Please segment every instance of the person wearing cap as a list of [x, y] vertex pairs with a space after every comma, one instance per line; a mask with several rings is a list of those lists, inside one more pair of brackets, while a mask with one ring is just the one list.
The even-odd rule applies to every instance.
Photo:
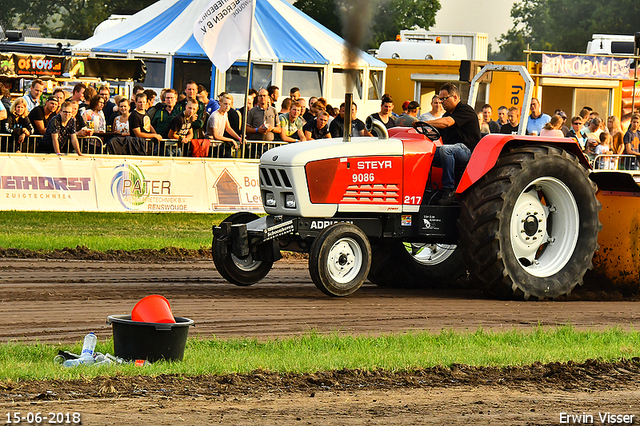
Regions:
[[[418, 108], [420, 107], [419, 103], [415, 101], [411, 101], [407, 106], [407, 112], [400, 115], [396, 120], [396, 125], [404, 127], [411, 127], [417, 120], [416, 115], [417, 117]], [[403, 107], [404, 110], [404, 104]]]

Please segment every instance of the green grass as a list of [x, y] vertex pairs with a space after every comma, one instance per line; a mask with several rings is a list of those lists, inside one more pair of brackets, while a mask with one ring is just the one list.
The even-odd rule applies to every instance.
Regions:
[[36, 250], [43, 249], [47, 250], [60, 249], [67, 247], [85, 246], [95, 251], [150, 249], [160, 249], [166, 247], [175, 247], [189, 249], [199, 249], [203, 247], [210, 247], [212, 237], [211, 226], [220, 223], [229, 214], [150, 213], [104, 213], [82, 212], [45, 212], [1, 211], [0, 216], [0, 247]]
[[[136, 375], [182, 374], [187, 375], [245, 373], [260, 369], [265, 371], [302, 373], [341, 369], [350, 369], [403, 371], [440, 365], [449, 366], [455, 363], [476, 366], [514, 366], [531, 364], [538, 361], [543, 363], [572, 361], [581, 362], [588, 359], [607, 361], [640, 356], [640, 336], [639, 332], [614, 329], [603, 331], [577, 331], [570, 326], [547, 329], [539, 328], [531, 331], [510, 331], [497, 333], [480, 330], [473, 333], [462, 333], [447, 331], [436, 333], [426, 332], [388, 335], [379, 337], [361, 337], [321, 336], [313, 333], [299, 337], [261, 341], [253, 339], [205, 340], [195, 337], [188, 339], [184, 360], [180, 362], [159, 362], [142, 368], [129, 365], [67, 368], [54, 364], [53, 359], [59, 348], [78, 353], [81, 345], [55, 345], [7, 343], [0, 345], [0, 378], [15, 380], [44, 379], [69, 379], [117, 374]], [[105, 353], [113, 353], [113, 341], [99, 342], [96, 350]]]

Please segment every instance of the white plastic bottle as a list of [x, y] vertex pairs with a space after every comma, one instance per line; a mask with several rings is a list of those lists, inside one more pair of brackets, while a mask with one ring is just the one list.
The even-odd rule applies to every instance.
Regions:
[[93, 364], [95, 361], [93, 356], [94, 352], [97, 342], [97, 338], [93, 332], [86, 335], [84, 339], [83, 348], [81, 353], [80, 358], [67, 360], [63, 362], [63, 366], [67, 367], [71, 367], [83, 364]]

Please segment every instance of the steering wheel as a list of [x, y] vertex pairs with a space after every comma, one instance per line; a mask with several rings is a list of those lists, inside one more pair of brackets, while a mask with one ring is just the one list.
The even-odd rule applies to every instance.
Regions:
[[429, 139], [433, 141], [439, 140], [441, 136], [438, 130], [433, 126], [425, 122], [421, 121], [417, 121], [413, 123], [413, 125], [417, 132], [424, 135]]

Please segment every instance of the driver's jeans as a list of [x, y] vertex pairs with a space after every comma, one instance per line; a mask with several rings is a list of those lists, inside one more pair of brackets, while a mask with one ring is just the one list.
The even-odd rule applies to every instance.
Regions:
[[456, 164], [467, 164], [471, 155], [470, 149], [463, 143], [438, 146], [433, 161], [433, 166], [441, 167], [443, 171], [442, 182], [443, 189], [453, 190], [455, 185], [455, 168]]

